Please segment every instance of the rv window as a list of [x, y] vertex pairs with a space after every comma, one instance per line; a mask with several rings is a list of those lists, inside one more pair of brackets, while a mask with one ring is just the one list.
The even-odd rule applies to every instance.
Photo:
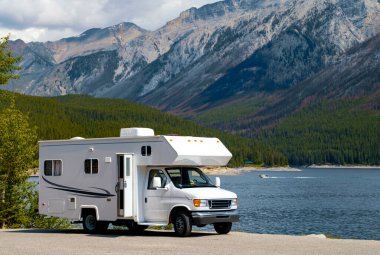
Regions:
[[61, 176], [62, 172], [62, 161], [58, 160], [53, 160], [54, 176]]
[[146, 146], [142, 146], [141, 148], [141, 152], [142, 156], [146, 156]]
[[98, 172], [98, 159], [86, 159], [84, 163], [84, 170], [86, 174], [97, 174]]
[[98, 160], [96, 159], [92, 159], [92, 174], [97, 174], [98, 172]]
[[141, 148], [141, 152], [142, 156], [150, 156], [151, 154], [151, 146], [142, 146]]
[[47, 176], [52, 176], [52, 162], [50, 159], [49, 161], [45, 161], [44, 164], [44, 175]]
[[60, 160], [46, 160], [44, 163], [44, 175], [47, 176], [61, 176], [62, 174], [62, 161]]
[[91, 160], [90, 159], [86, 159], [85, 162], [85, 172], [86, 174], [90, 174], [91, 172]]
[[148, 189], [156, 189], [154, 188], [153, 187], [153, 178], [156, 177], [160, 177], [161, 179], [161, 188], [164, 188], [166, 184], [167, 180], [167, 178], [163, 171], [161, 170], [153, 169], [155, 170], [151, 170], [149, 174], [148, 185]]
[[150, 156], [151, 154], [151, 146], [147, 146], [147, 156]]

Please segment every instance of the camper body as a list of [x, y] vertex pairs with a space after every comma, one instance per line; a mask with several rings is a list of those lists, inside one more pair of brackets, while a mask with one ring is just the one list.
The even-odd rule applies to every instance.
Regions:
[[110, 222], [115, 225], [125, 225], [133, 231], [143, 230], [148, 226], [161, 226], [173, 223], [177, 235], [190, 236], [192, 225], [202, 226], [213, 223], [218, 233], [228, 233], [232, 223], [238, 221], [236, 194], [222, 189], [199, 170], [198, 166], [226, 166], [232, 155], [219, 139], [181, 136], [155, 136], [153, 130], [140, 128], [122, 129], [120, 137], [91, 139], [75, 138], [69, 140], [41, 141], [39, 145], [39, 212], [45, 215], [66, 218], [73, 222], [83, 222], [84, 229], [90, 232], [105, 230]]

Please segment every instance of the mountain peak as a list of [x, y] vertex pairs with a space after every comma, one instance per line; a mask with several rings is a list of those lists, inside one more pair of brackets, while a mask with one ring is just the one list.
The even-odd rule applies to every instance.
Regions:
[[124, 30], [134, 29], [142, 32], [145, 31], [144, 29], [131, 22], [121, 22], [121, 23], [105, 28], [106, 29]]

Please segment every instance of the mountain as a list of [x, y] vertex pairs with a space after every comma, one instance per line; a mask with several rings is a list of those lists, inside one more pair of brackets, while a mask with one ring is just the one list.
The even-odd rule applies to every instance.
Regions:
[[284, 118], [291, 115], [296, 112], [325, 100], [332, 102], [346, 99], [349, 100], [356, 100], [364, 97], [361, 108], [370, 110], [380, 115], [380, 34], [377, 35], [358, 45], [352, 48], [337, 58], [333, 64], [286, 90], [278, 91], [274, 93], [263, 93], [255, 95], [251, 97], [242, 97], [238, 100], [232, 101], [226, 104], [209, 109], [195, 116], [194, 120], [212, 127], [217, 127], [222, 130], [234, 132], [246, 136], [255, 136], [256, 131], [266, 127], [270, 127], [277, 124]]
[[24, 55], [22, 76], [23, 78], [10, 84], [7, 89], [34, 95], [60, 95], [81, 93], [104, 97], [126, 98], [180, 114], [191, 114], [238, 99], [246, 94], [253, 95], [287, 89], [330, 65], [349, 49], [363, 42], [378, 33], [380, 29], [380, 3], [376, 0], [232, 0], [228, 0], [185, 11], [161, 28], [154, 31], [146, 31], [131, 23], [125, 23], [102, 29], [91, 29], [76, 37], [66, 38], [55, 42], [37, 43], [24, 43], [16, 40], [12, 45], [16, 52]]

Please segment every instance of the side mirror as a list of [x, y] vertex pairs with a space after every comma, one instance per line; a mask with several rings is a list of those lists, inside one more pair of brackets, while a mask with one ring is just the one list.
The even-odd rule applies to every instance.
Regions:
[[215, 180], [215, 186], [219, 188], [220, 188], [221, 184], [220, 178], [218, 177], [216, 177]]
[[154, 177], [153, 180], [153, 188], [161, 188], [162, 183], [161, 182], [161, 177]]

